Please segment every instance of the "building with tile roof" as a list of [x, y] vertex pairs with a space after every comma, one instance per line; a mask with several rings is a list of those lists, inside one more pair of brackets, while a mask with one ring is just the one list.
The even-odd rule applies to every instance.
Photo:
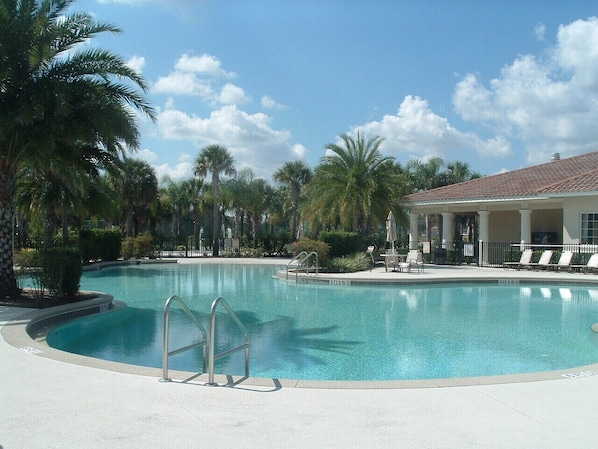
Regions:
[[478, 241], [497, 242], [575, 244], [598, 245], [598, 151], [578, 156], [562, 159], [555, 153], [550, 162], [412, 194], [406, 198], [411, 203], [410, 216], [410, 247], [414, 248], [420, 245], [417, 224], [421, 214], [441, 214], [443, 218], [442, 239], [449, 249], [455, 239], [454, 220], [457, 215], [475, 215], [478, 227]]

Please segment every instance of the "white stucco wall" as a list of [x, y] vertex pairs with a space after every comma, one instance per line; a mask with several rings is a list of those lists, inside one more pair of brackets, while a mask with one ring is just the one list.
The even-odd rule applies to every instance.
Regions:
[[564, 201], [563, 217], [563, 243], [580, 243], [581, 222], [580, 222], [582, 213], [598, 213], [598, 200], [594, 197], [578, 197], [574, 198], [569, 198]]

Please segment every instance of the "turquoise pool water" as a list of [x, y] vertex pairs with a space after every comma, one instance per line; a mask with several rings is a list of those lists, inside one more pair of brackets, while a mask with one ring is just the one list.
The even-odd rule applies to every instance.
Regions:
[[[479, 376], [552, 370], [581, 366], [598, 361], [598, 335], [589, 329], [598, 319], [598, 287], [573, 285], [541, 285], [455, 284], [424, 286], [363, 286], [295, 285], [271, 279], [281, 266], [230, 264], [164, 264], [113, 268], [83, 274], [82, 289], [108, 292], [128, 304], [127, 308], [105, 314], [78, 319], [54, 329], [46, 338], [50, 346], [70, 352], [116, 361], [160, 368], [162, 361], [163, 306], [168, 295], [178, 294], [207, 326], [211, 303], [218, 296], [223, 296], [249, 330], [251, 341], [251, 375], [257, 377], [323, 380], [401, 380]], [[171, 348], [182, 346], [196, 336], [196, 330], [175, 306], [171, 316]], [[242, 342], [242, 337], [224, 314], [216, 339], [216, 346], [224, 349]], [[171, 357], [170, 369], [198, 372], [201, 366], [199, 350]], [[243, 375], [244, 359], [241, 351], [216, 363], [216, 373]]]

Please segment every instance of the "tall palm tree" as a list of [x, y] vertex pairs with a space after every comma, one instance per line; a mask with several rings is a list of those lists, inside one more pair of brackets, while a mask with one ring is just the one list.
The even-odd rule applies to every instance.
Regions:
[[258, 239], [263, 217], [268, 210], [270, 206], [274, 190], [272, 188], [263, 178], [252, 179], [249, 184], [244, 197], [244, 206], [251, 218], [253, 247], [257, 248]]
[[235, 174], [234, 160], [227, 148], [214, 144], [205, 147], [201, 150], [195, 161], [195, 174], [201, 177], [206, 177], [208, 172], [211, 172], [211, 182], [213, 198], [213, 224], [214, 228], [213, 233], [213, 256], [219, 256], [220, 224], [220, 200], [219, 195], [220, 179], [220, 175], [223, 174], [227, 176], [231, 176]]
[[146, 86], [145, 81], [118, 56], [105, 50], [79, 45], [100, 33], [121, 31], [113, 25], [96, 21], [90, 13], [66, 13], [73, 0], [0, 0], [0, 263], [0, 296], [14, 295], [18, 292], [13, 267], [13, 229], [17, 173], [24, 167], [45, 167], [49, 161], [61, 161], [76, 170], [93, 166], [108, 166], [114, 164], [125, 149], [125, 145], [135, 149], [138, 145], [138, 130], [132, 106], [154, 119], [154, 111], [143, 96]]
[[202, 198], [201, 199], [205, 185], [201, 179], [194, 178], [176, 181], [167, 176], [161, 181], [164, 185], [160, 190], [160, 200], [165, 209], [170, 211], [171, 217], [171, 234], [175, 239], [177, 244], [181, 244], [180, 237], [180, 223], [183, 218], [187, 217], [191, 217], [194, 223], [194, 236], [197, 241], [201, 216], [203, 211]]
[[245, 214], [244, 201], [247, 195], [249, 184], [254, 180], [254, 174], [252, 168], [246, 167], [235, 173], [234, 177], [227, 180], [223, 185], [224, 196], [228, 198], [229, 207], [233, 209], [235, 214], [235, 236], [241, 238], [244, 236], [244, 218]]
[[384, 224], [389, 210], [397, 211], [403, 196], [406, 183], [399, 165], [395, 163], [393, 158], [382, 156], [379, 149], [383, 139], [375, 135], [367, 139], [363, 133], [358, 132], [356, 138], [346, 134], [341, 136], [342, 145], [330, 144], [325, 147], [330, 153], [322, 158], [306, 191], [308, 203], [303, 211], [312, 222], [331, 227], [338, 227], [364, 234], [368, 226]]
[[290, 230], [292, 238], [297, 235], [299, 199], [302, 190], [312, 178], [312, 171], [307, 165], [300, 161], [288, 161], [273, 174], [274, 181], [285, 186], [290, 200], [291, 220]]
[[125, 158], [119, 171], [114, 172], [110, 174], [111, 183], [117, 194], [123, 203], [125, 222], [125, 236], [132, 237], [137, 234], [137, 230], [141, 227], [148, 217], [148, 208], [158, 199], [158, 181], [154, 170], [149, 163], [144, 161], [130, 158]]

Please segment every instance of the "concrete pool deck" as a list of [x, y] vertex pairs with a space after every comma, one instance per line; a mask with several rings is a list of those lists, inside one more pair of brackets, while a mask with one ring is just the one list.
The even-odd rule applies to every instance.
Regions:
[[[0, 339], [0, 445], [1, 449], [24, 448], [197, 448], [201, 447], [284, 448], [391, 448], [594, 448], [598, 442], [598, 366], [571, 371], [571, 376], [558, 376], [549, 380], [430, 388], [291, 388], [274, 381], [260, 385], [242, 382], [230, 387], [209, 387], [197, 378], [160, 384], [157, 376], [95, 368], [91, 359], [89, 366], [67, 362], [69, 357], [40, 357], [34, 344], [10, 345], [3, 331], [23, 324], [21, 316], [30, 310], [0, 306], [0, 324], [3, 335]], [[506, 270], [494, 268], [426, 266], [424, 273], [392, 273], [378, 267], [371, 272], [331, 276], [333, 280], [357, 282], [419, 281], [434, 282], [450, 279], [554, 281], [557, 277], [565, 281], [598, 283], [598, 275]], [[197, 259], [180, 263], [197, 263]]]

